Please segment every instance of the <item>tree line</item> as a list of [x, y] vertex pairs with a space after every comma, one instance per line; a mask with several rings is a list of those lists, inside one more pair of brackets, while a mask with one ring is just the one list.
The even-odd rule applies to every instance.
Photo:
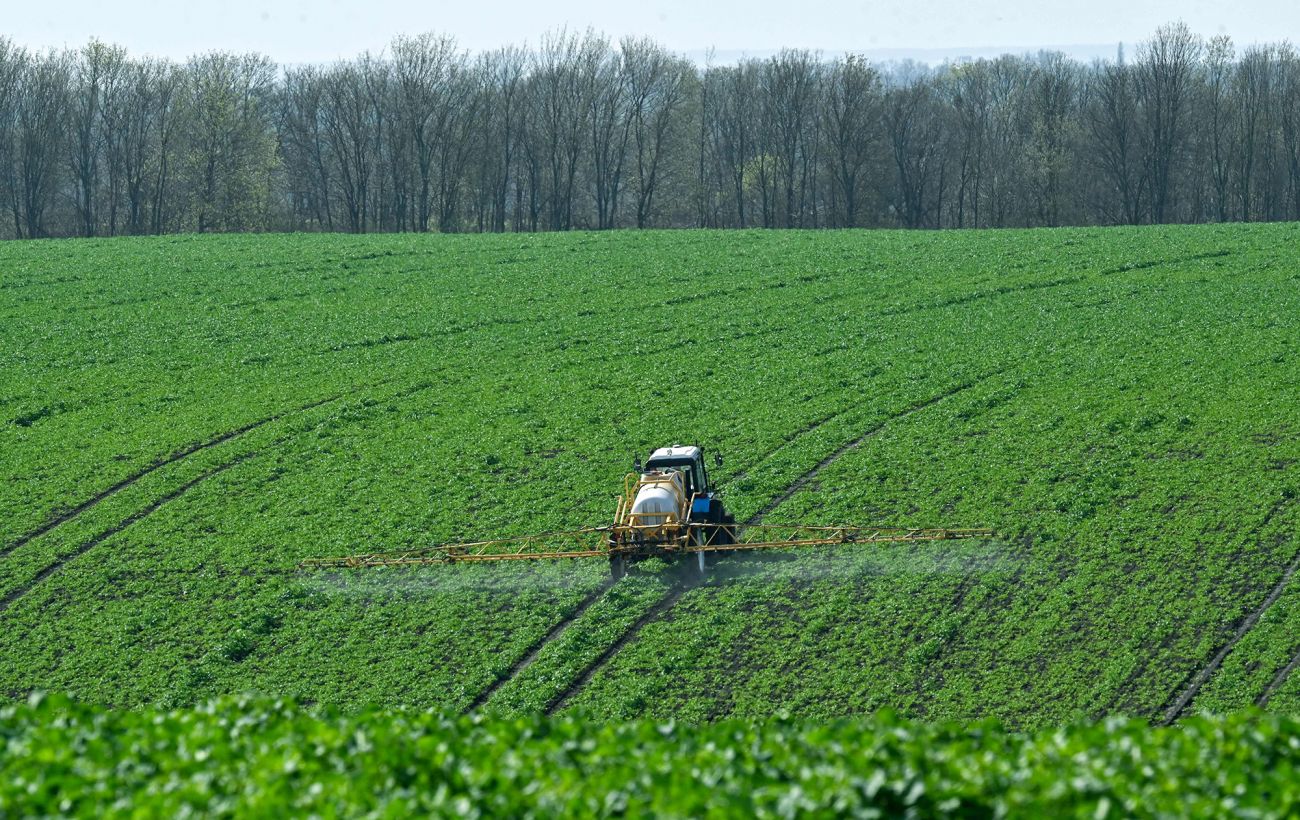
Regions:
[[1300, 54], [1288, 43], [1253, 45], [1239, 52], [1228, 37], [1201, 38], [1177, 22], [1161, 28], [1132, 55], [1085, 64], [1053, 52], [926, 66], [793, 50], [727, 65], [696, 64], [645, 38], [609, 39], [590, 31], [549, 33], [535, 48], [508, 47], [474, 55], [438, 35], [399, 36], [385, 52], [323, 66], [278, 67], [261, 54], [208, 53], [183, 62], [131, 57], [124, 49], [94, 40], [82, 49], [35, 53], [0, 38], [0, 213], [0, 237], [96, 236], [194, 231], [528, 231], [638, 227], [859, 227], [960, 228], [1299, 219], [1300, 215]]

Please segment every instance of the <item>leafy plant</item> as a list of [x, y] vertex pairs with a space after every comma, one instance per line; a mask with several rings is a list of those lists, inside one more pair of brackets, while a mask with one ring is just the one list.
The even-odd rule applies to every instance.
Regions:
[[775, 718], [693, 725], [675, 721], [596, 722], [579, 716], [502, 718], [444, 716], [432, 712], [369, 710], [347, 716], [333, 710], [306, 710], [283, 700], [227, 698], [185, 710], [106, 710], [56, 697], [38, 697], [1, 709], [0, 812], [16, 815], [245, 815], [249, 814], [378, 815], [421, 813], [487, 816], [555, 815], [728, 816], [1151, 816], [1288, 816], [1300, 807], [1296, 719], [1255, 714], [1191, 719], [1175, 729], [1156, 729], [1132, 720], [1079, 723], [1034, 734], [1010, 733], [993, 722], [925, 724], [882, 715], [824, 723]]

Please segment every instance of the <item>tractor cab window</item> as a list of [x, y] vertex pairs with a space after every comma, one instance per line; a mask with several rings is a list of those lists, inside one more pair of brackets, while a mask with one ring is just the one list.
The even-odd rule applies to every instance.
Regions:
[[703, 488], [707, 486], [702, 464], [696, 461], [687, 459], [673, 461], [663, 460], [659, 461], [653, 460], [647, 462], [647, 469], [683, 473], [683, 477], [687, 496], [689, 497], [697, 493], [703, 492]]

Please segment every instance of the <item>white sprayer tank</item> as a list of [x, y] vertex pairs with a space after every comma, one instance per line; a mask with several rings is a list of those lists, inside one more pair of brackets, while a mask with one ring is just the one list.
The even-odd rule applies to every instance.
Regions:
[[635, 523], [639, 525], [658, 526], [666, 523], [670, 514], [681, 520], [685, 495], [681, 472], [671, 471], [666, 473], [653, 472], [644, 474], [632, 508]]

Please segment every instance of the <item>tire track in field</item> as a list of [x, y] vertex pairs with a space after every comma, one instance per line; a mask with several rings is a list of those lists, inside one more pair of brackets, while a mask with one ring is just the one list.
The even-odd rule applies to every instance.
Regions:
[[120, 522], [90, 539], [68, 554], [58, 557], [27, 582], [12, 590], [0, 600], [0, 614], [46, 579], [63, 568], [70, 561], [85, 554], [94, 547], [157, 511], [165, 505], [179, 498], [195, 486], [257, 455], [257, 453], [247, 453], [231, 461], [213, 468], [186, 482]]
[[1300, 653], [1297, 653], [1274, 677], [1255, 701], [1255, 705], [1261, 708], [1266, 707], [1272, 698], [1300, 665]]
[[817, 477], [821, 472], [847, 453], [859, 447], [876, 436], [890, 423], [907, 418], [957, 394], [965, 391], [1001, 372], [1000, 370], [981, 377], [964, 382], [930, 398], [914, 404], [895, 415], [886, 418], [862, 435], [838, 448], [819, 462], [812, 468], [800, 476], [779, 495], [765, 505], [745, 522], [745, 526], [760, 524], [768, 514], [787, 501]]
[[[20, 536], [14, 541], [0, 549], [0, 558], [4, 558], [31, 541], [78, 517], [107, 499], [134, 485], [151, 474], [205, 450], [212, 448], [291, 415], [305, 412], [339, 400], [366, 388], [357, 388], [352, 390], [340, 393], [254, 421], [206, 440], [194, 443], [152, 462], [142, 469], [124, 478], [70, 509], [55, 515], [34, 529]], [[383, 386], [384, 381], [370, 387]]]
[[1007, 295], [1014, 295], [1096, 281], [1101, 278], [1158, 267], [1181, 264], [1232, 255], [1231, 251], [1223, 249], [1215, 251], [1185, 256], [1141, 261], [1084, 274], [1022, 284], [1001, 286], [960, 296], [923, 303], [901, 306], [881, 311], [880, 316], [895, 316], [963, 305]]
[[[0, 614], [7, 610], [12, 603], [26, 594], [34, 587], [69, 561], [84, 554], [95, 546], [151, 514], [169, 502], [175, 500], [197, 484], [262, 454], [256, 451], [237, 456], [231, 461], [212, 468], [151, 503], [83, 544], [74, 551], [55, 560], [52, 564], [43, 569], [26, 584], [12, 591], [0, 600]], [[248, 426], [245, 432], [296, 412], [309, 410], [357, 393], [366, 388], [355, 389], [311, 403], [295, 410], [285, 411], [270, 419], [265, 419]], [[297, 569], [262, 568], [240, 568], [240, 575], [291, 575], [299, 573]], [[394, 394], [392, 398], [406, 398], [434, 387], [433, 382], [421, 381]], [[277, 447], [291, 439], [293, 435], [283, 435], [272, 442], [270, 447]], [[390, 377], [367, 387], [373, 388], [394, 382]], [[179, 570], [189, 576], [202, 571], [202, 566], [196, 570]], [[235, 437], [235, 433], [227, 433], [223, 441]], [[150, 570], [142, 575], [163, 572], [159, 570]]]
[[[1300, 551], [1285, 568], [1281, 578], [1265, 598], [1263, 602], [1244, 617], [1231, 638], [1220, 648], [1206, 665], [1193, 674], [1181, 693], [1164, 711], [1159, 725], [1168, 726], [1184, 715], [1201, 689], [1245, 635], [1255, 626], [1266, 611], [1276, 602], [1300, 567]], [[1272, 507], [1255, 530], [1263, 529], [1289, 505], [1289, 499], [1284, 499]], [[1272, 696], [1273, 684], [1261, 697]], [[1282, 681], [1276, 678], [1275, 682], [1279, 687]], [[1300, 660], [1296, 658], [1293, 664]]]
[[848, 410], [839, 410], [818, 418], [800, 428], [791, 434], [783, 438], [775, 448], [759, 458], [726, 480], [728, 484], [737, 484], [746, 479], [751, 472], [759, 467], [769, 458], [779, 452], [798, 438], [815, 431], [848, 413]]
[[1183, 256], [1148, 260], [1134, 263], [1130, 263], [1116, 267], [1105, 269], [1099, 272], [1101, 276], [1107, 276], [1169, 265], [1173, 265], [1229, 256], [1233, 255], [1233, 251], [1228, 249], [1217, 250]]
[[545, 714], [550, 715], [562, 708], [579, 692], [588, 685], [594, 677], [614, 655], [638, 636], [643, 627], [667, 613], [686, 592], [699, 586], [703, 579], [699, 573], [693, 572], [684, 565], [674, 570], [678, 575], [677, 581], [669, 592], [633, 623], [629, 629], [587, 666], [579, 676], [549, 702], [544, 709]]
[[[792, 482], [784, 491], [743, 522], [742, 527], [761, 523], [764, 517], [805, 487], [824, 470], [840, 458], [875, 437], [890, 424], [907, 418], [959, 393], [966, 391], [1003, 371], [999, 369], [980, 377], [964, 382], [930, 398], [920, 401], [897, 413], [887, 417], [858, 437], [842, 445]], [[674, 588], [635, 622], [624, 634], [583, 670], [581, 674], [545, 707], [545, 714], [552, 714], [562, 708], [587, 685], [614, 655], [638, 637], [644, 627], [669, 612], [687, 592], [699, 586], [704, 580], [700, 574], [685, 570]]]
[[1085, 274], [1037, 282], [1031, 282], [1017, 286], [1008, 285], [935, 301], [901, 306], [882, 310], [879, 315], [883, 317], [894, 317], [908, 314], [964, 305], [983, 300], [996, 298], [1001, 296], [1031, 293], [1035, 291], [1069, 286], [1093, 280], [1093, 275]]
[[493, 694], [509, 681], [514, 679], [534, 662], [545, 647], [557, 638], [579, 617], [606, 594], [616, 580], [611, 576], [604, 579], [601, 584], [584, 598], [574, 610], [561, 619], [536, 642], [530, 647], [527, 653], [508, 670], [477, 695], [463, 712], [467, 714], [483, 707]]

